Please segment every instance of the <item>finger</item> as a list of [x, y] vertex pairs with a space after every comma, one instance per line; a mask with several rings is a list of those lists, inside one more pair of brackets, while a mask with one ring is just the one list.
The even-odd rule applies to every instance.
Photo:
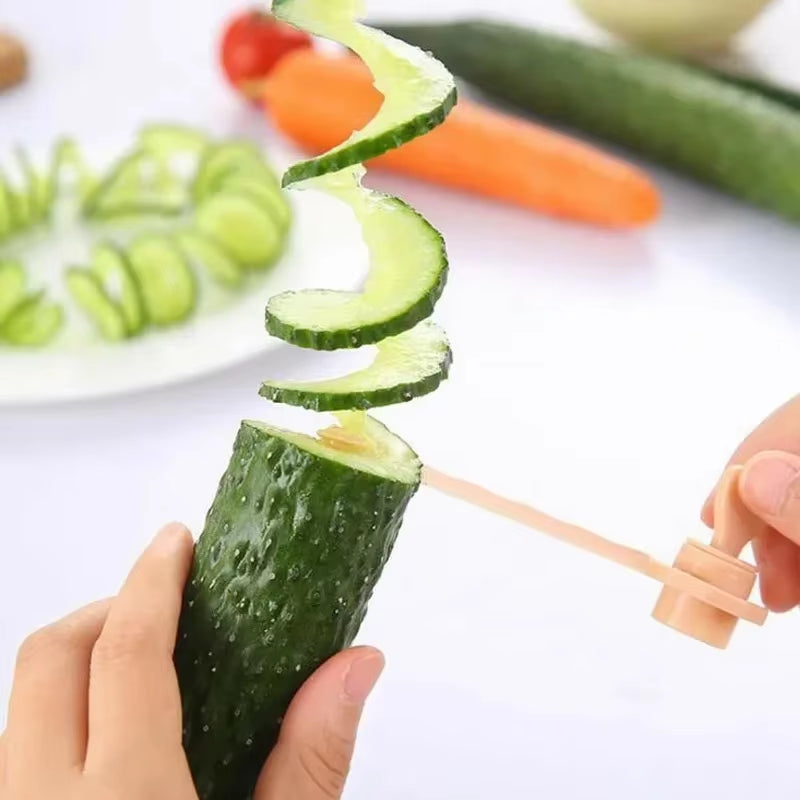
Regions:
[[[725, 467], [743, 464], [761, 451], [781, 450], [800, 454], [800, 394], [775, 410], [743, 440], [730, 457]], [[713, 528], [713, 504], [718, 482], [712, 490], [704, 504], [700, 517], [706, 525]]]
[[759, 573], [759, 579], [762, 602], [771, 612], [782, 613], [790, 610], [800, 604], [800, 548], [776, 531], [770, 530], [753, 543], [753, 548]]
[[20, 647], [9, 706], [7, 730], [3, 737], [7, 770], [30, 772], [47, 768], [64, 769], [81, 767], [85, 755], [87, 731], [89, 671], [92, 649], [100, 633], [110, 606], [110, 600], [92, 604], [29, 636]]
[[739, 490], [742, 500], [749, 509], [771, 527], [796, 544], [800, 546], [800, 456], [791, 453], [778, 451], [766, 451], [758, 454], [745, 464], [739, 479]]
[[174, 524], [163, 528], [136, 563], [112, 606], [93, 652], [89, 693], [89, 737], [86, 768], [92, 770], [107, 764], [124, 762], [132, 766], [145, 753], [155, 751], [164, 752], [181, 746], [181, 713], [178, 683], [173, 663], [173, 653], [184, 588], [192, 557], [192, 538], [185, 527]]
[[254, 800], [331, 800], [341, 797], [349, 770], [364, 704], [383, 670], [384, 658], [379, 651], [367, 647], [351, 649], [338, 654], [323, 665], [297, 693], [286, 715], [279, 739], [267, 762], [257, 785]]

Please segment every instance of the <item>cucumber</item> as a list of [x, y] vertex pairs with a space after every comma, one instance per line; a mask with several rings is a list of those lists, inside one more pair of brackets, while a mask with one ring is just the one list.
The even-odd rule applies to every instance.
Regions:
[[102, 337], [111, 341], [118, 341], [126, 338], [127, 330], [125, 319], [119, 306], [107, 295], [98, 279], [89, 270], [73, 267], [67, 270], [65, 277], [65, 282], [73, 299], [90, 319]]
[[111, 300], [117, 305], [124, 320], [127, 334], [131, 336], [140, 332], [146, 324], [146, 316], [143, 298], [135, 276], [122, 250], [110, 242], [102, 242], [95, 245], [92, 249], [90, 264], [90, 270]]
[[196, 129], [186, 126], [166, 124], [149, 124], [140, 129], [138, 138], [141, 149], [155, 154], [159, 156], [168, 156], [178, 153], [186, 153], [197, 156], [201, 153], [208, 144], [208, 137]]
[[86, 216], [104, 219], [123, 216], [146, 214], [178, 214], [184, 210], [188, 201], [188, 191], [175, 176], [171, 174], [165, 161], [149, 152], [136, 149], [117, 163], [96, 186], [84, 203], [83, 211]]
[[24, 149], [17, 147], [14, 152], [15, 157], [23, 176], [25, 184], [25, 193], [28, 199], [27, 203], [32, 222], [37, 223], [46, 215], [47, 190], [46, 181], [35, 170], [27, 153]]
[[273, 264], [282, 252], [285, 236], [279, 225], [268, 212], [247, 196], [227, 192], [208, 196], [196, 209], [194, 221], [196, 229], [215, 242], [233, 259], [241, 266], [250, 269], [263, 269]]
[[27, 347], [38, 347], [49, 343], [56, 335], [62, 326], [64, 317], [61, 306], [47, 301], [43, 291], [28, 297], [19, 304], [6, 318], [0, 326], [0, 340], [12, 345]]
[[26, 286], [26, 276], [22, 264], [16, 261], [0, 261], [0, 326], [24, 299]]
[[355, 3], [330, 2], [324, 6], [315, 0], [273, 0], [273, 13], [280, 18], [315, 35], [334, 40], [348, 47], [361, 57], [374, 75], [376, 88], [385, 96], [382, 107], [372, 120], [341, 144], [321, 156], [292, 165], [283, 176], [283, 186], [321, 175], [336, 172], [376, 157], [430, 131], [443, 122], [456, 103], [457, 93], [453, 78], [444, 66], [429, 55], [379, 31], [352, 24], [351, 16]]
[[448, 259], [442, 237], [423, 217], [401, 200], [361, 188], [338, 175], [328, 177], [324, 189], [350, 203], [361, 226], [370, 255], [370, 270], [362, 294], [321, 290], [287, 291], [270, 299], [266, 308], [265, 323], [268, 332], [294, 345], [321, 350], [360, 347], [406, 331], [431, 314], [445, 287], [448, 273]]
[[[289, 24], [334, 36], [365, 53], [387, 98], [379, 125], [367, 124], [364, 135], [334, 155], [324, 154], [293, 175], [290, 167], [282, 184], [293, 185], [298, 175], [314, 175], [303, 186], [328, 192], [353, 207], [371, 255], [371, 270], [362, 294], [318, 291], [279, 295], [266, 308], [267, 329], [296, 344], [323, 349], [377, 342], [378, 355], [371, 367], [343, 378], [309, 384], [265, 382], [260, 392], [270, 399], [318, 409], [338, 409], [339, 426], [322, 432], [318, 439], [254, 422], [243, 422], [197, 545], [181, 613], [175, 660], [183, 706], [184, 746], [200, 800], [249, 800], [265, 758], [275, 742], [285, 710], [300, 685], [327, 658], [352, 643], [399, 532], [406, 508], [420, 484], [421, 463], [411, 448], [382, 425], [354, 408], [400, 402], [433, 390], [447, 374], [452, 354], [444, 333], [427, 320], [446, 280], [447, 260], [442, 236], [405, 202], [362, 188], [363, 168], [352, 159], [410, 138], [446, 115], [452, 96], [452, 79], [424, 55], [354, 22], [356, 4], [350, 0], [275, 0], [272, 12]], [[236, 224], [234, 209], [253, 202], [223, 185], [238, 169], [224, 168], [199, 182], [198, 228], [223, 244], [251, 247], [250, 232]], [[259, 219], [273, 219], [258, 208]]]
[[84, 204], [95, 189], [97, 181], [96, 177], [86, 163], [75, 141], [70, 138], [62, 138], [56, 144], [49, 174], [46, 180], [44, 194], [46, 198], [42, 208], [46, 214], [50, 213], [55, 202], [60, 184], [62, 172], [66, 169], [73, 171], [79, 197]]
[[185, 257], [195, 268], [202, 267], [218, 282], [224, 286], [233, 287], [240, 287], [244, 280], [244, 273], [237, 263], [224, 252], [215, 242], [200, 234], [190, 230], [178, 231], [174, 236], [175, 242]]
[[234, 140], [217, 143], [208, 148], [201, 159], [192, 184], [192, 196], [197, 204], [216, 192], [224, 180], [233, 174], [244, 174], [274, 185], [278, 186], [277, 178], [265, 161], [259, 149], [251, 142], [243, 140]]
[[11, 190], [4, 176], [0, 172], [0, 239], [3, 239], [13, 234], [14, 230], [14, 216], [12, 202]]
[[194, 310], [197, 298], [197, 289], [194, 276], [186, 260], [178, 248], [165, 236], [142, 236], [134, 241], [127, 249], [126, 254], [129, 264], [138, 284], [148, 320], [156, 326], [166, 326], [186, 320]]
[[785, 103], [694, 67], [661, 57], [598, 47], [567, 38], [514, 25], [481, 20], [438, 24], [384, 24], [382, 30], [435, 53], [454, 73], [492, 97], [620, 145], [751, 204], [796, 221], [800, 218], [800, 116]]
[[379, 342], [377, 346], [378, 354], [373, 363], [367, 368], [339, 378], [314, 382], [264, 382], [259, 393], [270, 400], [318, 411], [333, 411], [345, 409], [363, 409], [406, 402], [435, 390], [448, 375], [452, 360], [452, 352], [444, 332], [427, 319], [414, 328], [399, 335]]
[[234, 172], [224, 178], [220, 184], [220, 191], [225, 192], [229, 191], [249, 197], [266, 210], [278, 223], [283, 230], [288, 229], [291, 221], [291, 210], [288, 202], [279, 186], [245, 173]]
[[365, 434], [374, 448], [368, 455], [338, 450], [312, 438], [247, 421], [242, 424], [197, 545], [178, 631], [175, 660], [183, 702], [184, 745], [200, 800], [243, 800], [250, 797], [266, 756], [275, 741], [284, 712], [298, 687], [324, 660], [351, 644], [365, 615], [371, 595], [394, 546], [406, 507], [420, 484], [420, 461], [407, 445], [374, 420], [366, 420]]

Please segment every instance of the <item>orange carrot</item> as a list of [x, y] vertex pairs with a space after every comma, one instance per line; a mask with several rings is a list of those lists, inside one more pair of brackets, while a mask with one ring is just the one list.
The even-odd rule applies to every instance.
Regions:
[[[583, 142], [520, 118], [501, 113], [474, 102], [461, 99], [444, 123], [429, 133], [369, 162], [366, 166], [383, 168], [556, 216], [609, 227], [631, 227], [649, 223], [659, 215], [660, 194], [649, 178], [636, 168]], [[314, 156], [339, 144], [373, 117], [383, 101], [366, 66], [354, 56], [324, 54], [314, 50], [297, 50], [280, 61], [265, 82], [263, 99], [276, 129]]]

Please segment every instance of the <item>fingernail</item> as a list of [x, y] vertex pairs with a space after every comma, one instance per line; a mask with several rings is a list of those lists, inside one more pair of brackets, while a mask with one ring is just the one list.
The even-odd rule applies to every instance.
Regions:
[[162, 548], [171, 548], [183, 543], [189, 535], [188, 529], [180, 523], [175, 522], [167, 525], [160, 529], [153, 540], [153, 545]]
[[384, 668], [385, 662], [383, 655], [377, 651], [356, 660], [351, 664], [345, 676], [344, 683], [344, 691], [347, 698], [352, 702], [358, 704], [363, 704], [366, 700], [376, 684]]
[[770, 456], [756, 459], [746, 466], [740, 478], [739, 488], [743, 499], [755, 512], [770, 516], [778, 516], [781, 512], [793, 483], [800, 474], [798, 464], [778, 456]]

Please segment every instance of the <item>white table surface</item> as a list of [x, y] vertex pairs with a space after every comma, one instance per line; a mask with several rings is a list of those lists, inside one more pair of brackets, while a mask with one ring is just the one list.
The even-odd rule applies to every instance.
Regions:
[[[447, 235], [453, 276], [436, 316], [451, 334], [456, 360], [451, 380], [431, 397], [378, 414], [417, 447], [428, 462], [543, 506], [550, 511], [671, 559], [686, 536], [705, 535], [698, 518], [701, 503], [731, 449], [765, 414], [797, 391], [800, 353], [800, 230], [655, 169], [667, 201], [662, 221], [644, 233], [610, 234], [550, 221], [400, 179], [380, 180], [418, 206]], [[410, 512], [359, 639], [385, 649], [389, 666], [367, 710], [347, 796], [355, 800], [486, 800], [497, 797], [614, 798], [796, 797], [800, 745], [800, 628], [796, 614], [771, 618], [762, 630], [742, 623], [728, 652], [713, 651], [655, 623], [649, 615], [659, 587], [525, 530], [422, 489]], [[299, 418], [258, 398], [257, 385], [267, 374], [310, 375], [332, 368], [322, 355], [285, 351], [191, 383], [108, 401], [0, 413], [0, 698], [7, 696], [16, 646], [27, 631], [114, 589], [159, 524], [177, 517], [199, 530], [241, 418], [256, 416], [287, 423]], [[108, 131], [132, 131], [145, 119], [185, 120], [224, 130], [267, 130], [230, 95], [214, 67], [215, 35], [234, 0], [74, 0], [58, 3], [5, 0], [0, 17], [26, 37], [35, 53], [35, 75], [26, 89], [0, 99], [0, 147], [19, 141], [43, 143], [64, 131], [89, 140]], [[741, 42], [747, 52], [800, 80], [794, 35], [800, 26], [798, 5], [782, 0]], [[582, 33], [592, 33], [567, 2], [492, 2], [493, 13]], [[374, 17], [427, 15], [432, 2], [374, 0]], [[436, 15], [488, 9], [486, 0], [437, 0]]]

